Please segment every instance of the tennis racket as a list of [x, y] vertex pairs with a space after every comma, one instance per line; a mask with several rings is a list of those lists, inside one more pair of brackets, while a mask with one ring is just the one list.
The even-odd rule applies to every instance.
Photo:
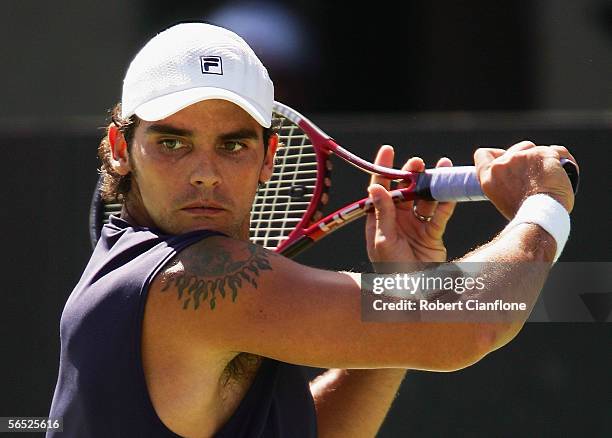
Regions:
[[[342, 147], [304, 116], [286, 105], [275, 102], [273, 108], [273, 126], [278, 128], [279, 142], [273, 176], [257, 193], [251, 211], [250, 237], [252, 242], [290, 257], [295, 256], [339, 228], [363, 216], [374, 207], [368, 197], [357, 201], [325, 216], [325, 209], [329, 199], [333, 155], [365, 172], [405, 183], [408, 187], [391, 191], [394, 202], [414, 200], [454, 201], [459, 202], [487, 200], [479, 184], [475, 166], [460, 166], [429, 169], [419, 174], [376, 165], [357, 156]], [[120, 212], [121, 204], [113, 203], [104, 204], [99, 192], [99, 180], [90, 207], [90, 235], [93, 247], [98, 240], [103, 224], [108, 221], [109, 216]], [[562, 162], [576, 192], [578, 185], [579, 177], [576, 165], [565, 158]]]

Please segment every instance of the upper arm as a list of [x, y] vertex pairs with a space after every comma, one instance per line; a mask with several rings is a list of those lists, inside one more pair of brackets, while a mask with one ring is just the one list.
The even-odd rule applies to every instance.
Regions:
[[233, 352], [247, 352], [291, 363], [321, 367], [356, 368], [395, 367], [439, 370], [456, 369], [478, 360], [481, 356], [479, 327], [468, 324], [396, 323], [365, 323], [361, 321], [361, 293], [358, 274], [341, 273], [316, 269], [301, 265], [256, 245], [223, 237], [210, 237], [181, 251], [154, 280], [150, 292], [169, 318], [181, 327], [180, 331], [196, 349], [201, 348], [217, 352], [221, 355]]

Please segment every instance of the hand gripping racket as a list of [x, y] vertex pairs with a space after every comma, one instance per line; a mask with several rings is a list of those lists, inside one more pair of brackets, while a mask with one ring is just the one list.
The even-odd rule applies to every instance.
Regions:
[[[280, 146], [277, 151], [273, 175], [266, 185], [259, 189], [252, 206], [250, 233], [251, 241], [289, 257], [296, 255], [339, 228], [366, 214], [373, 206], [368, 198], [360, 199], [324, 217], [324, 211], [329, 199], [332, 165], [330, 158], [334, 155], [367, 173], [406, 183], [408, 187], [391, 191], [394, 202], [402, 202], [416, 199], [459, 202], [488, 200], [483, 193], [473, 166], [460, 166], [429, 169], [422, 173], [409, 172], [376, 165], [357, 156], [342, 147], [309, 120], [288, 106], [275, 102], [273, 108], [273, 125], [278, 128]], [[122, 204], [105, 204], [99, 195], [99, 181], [90, 207], [90, 235], [93, 246], [97, 242], [103, 225], [111, 214], [118, 214]], [[576, 165], [570, 161], [563, 159], [562, 164], [570, 179], [575, 193], [578, 187], [579, 177]]]

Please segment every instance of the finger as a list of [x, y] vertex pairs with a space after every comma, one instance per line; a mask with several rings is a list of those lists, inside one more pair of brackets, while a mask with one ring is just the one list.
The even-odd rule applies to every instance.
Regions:
[[441, 157], [436, 164], [436, 167], [451, 167], [453, 166], [452, 162], [449, 158], [445, 157]]
[[[393, 167], [394, 155], [394, 150], [392, 146], [388, 145], [382, 145], [378, 151], [374, 162], [375, 164], [387, 167]], [[370, 185], [375, 184], [380, 184], [388, 190], [390, 186], [391, 181], [388, 179], [378, 175], [372, 175], [370, 181]]]
[[[532, 150], [542, 153], [541, 154], [549, 160], [549, 164], [555, 167], [561, 167], [560, 159], [564, 158], [570, 160], [575, 163], [575, 159], [565, 147], [556, 145], [551, 146], [538, 146]], [[571, 182], [569, 178], [567, 179]]]
[[431, 238], [436, 240], [441, 239], [445, 232], [448, 223], [453, 214], [457, 204], [456, 202], [444, 202], [439, 204], [431, 220], [428, 224], [427, 231]]
[[402, 166], [402, 170], [404, 170], [412, 172], [423, 172], [425, 169], [425, 164], [422, 158], [417, 156], [413, 157], [412, 157]]
[[578, 167], [578, 163], [574, 156], [573, 156], [565, 146], [557, 145], [551, 145], [550, 148], [554, 149], [559, 155], [560, 157], [569, 159], [571, 161]]
[[[394, 150], [392, 146], [388, 145], [382, 145], [379, 149], [375, 158], [374, 163], [378, 165], [389, 167], [393, 167], [394, 155]], [[374, 237], [376, 233], [377, 225], [376, 215], [374, 211], [366, 215], [366, 223], [365, 227], [366, 233], [366, 238], [368, 246], [374, 243], [369, 241], [371, 236]], [[377, 175], [373, 175], [370, 179], [370, 185], [377, 184], [381, 185], [388, 191], [390, 187], [390, 180]]]
[[[412, 157], [403, 165], [401, 170], [412, 172], [423, 172], [425, 169], [425, 164], [423, 160], [419, 157]], [[403, 209], [412, 209], [413, 201], [407, 201], [397, 205], [398, 208]], [[396, 188], [405, 188], [411, 184], [407, 182], [399, 182]]]
[[506, 153], [506, 151], [502, 149], [494, 148], [480, 148], [475, 151], [473, 156], [477, 174], [480, 181], [480, 176], [485, 170], [489, 168], [491, 164], [495, 159], [500, 157]]
[[523, 153], [525, 151], [532, 150], [538, 148], [533, 142], [529, 141], [522, 141], [515, 144], [508, 148], [502, 156], [498, 158], [502, 161], [510, 160], [515, 154]]
[[368, 191], [373, 202], [374, 208], [374, 220], [375, 226], [374, 235], [375, 245], [385, 242], [393, 242], [396, 238], [396, 211], [394, 203], [388, 191], [382, 185], [376, 184], [368, 186]]
[[530, 151], [532, 151], [546, 157], [554, 158], [558, 160], [565, 158], [575, 162], [575, 158], [571, 154], [565, 147], [556, 145], [550, 146], [537, 146]]
[[509, 148], [507, 150], [508, 153], [513, 153], [524, 150], [530, 149], [536, 147], [536, 146], [533, 142], [529, 141], [522, 141], [520, 142], [515, 144]]
[[[425, 169], [425, 164], [421, 157], [412, 157], [402, 166], [401, 170], [405, 171], [414, 172], [423, 172]], [[404, 188], [410, 185], [408, 184], [410, 183], [400, 182], [398, 184], [398, 188]]]
[[479, 148], [474, 152], [473, 156], [475, 165], [478, 167], [478, 165], [485, 165], [489, 163], [495, 159], [505, 154], [507, 150], [496, 148]]

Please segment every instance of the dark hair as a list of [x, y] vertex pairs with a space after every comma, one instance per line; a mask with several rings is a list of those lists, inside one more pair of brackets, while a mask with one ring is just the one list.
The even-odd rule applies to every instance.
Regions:
[[[98, 148], [98, 154], [101, 164], [99, 171], [102, 177], [102, 182], [100, 190], [103, 199], [107, 202], [124, 202], [125, 198], [130, 191], [131, 183], [131, 173], [126, 175], [121, 175], [114, 170], [112, 166], [112, 154], [109, 137], [110, 124], [106, 128], [104, 137], [103, 137]], [[121, 103], [114, 106], [110, 112], [110, 123], [115, 125], [124, 137], [128, 147], [130, 153], [136, 129], [140, 123], [140, 119], [134, 115], [126, 119], [121, 117]], [[270, 137], [275, 134], [277, 130], [273, 127], [268, 128], [263, 128], [263, 137], [264, 153], [266, 153]]]

